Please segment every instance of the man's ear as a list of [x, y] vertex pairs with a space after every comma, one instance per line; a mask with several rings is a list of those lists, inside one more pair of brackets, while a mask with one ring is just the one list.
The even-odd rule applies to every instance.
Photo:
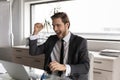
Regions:
[[68, 30], [70, 25], [69, 23], [64, 24], [66, 25], [67, 28], [68, 26]]

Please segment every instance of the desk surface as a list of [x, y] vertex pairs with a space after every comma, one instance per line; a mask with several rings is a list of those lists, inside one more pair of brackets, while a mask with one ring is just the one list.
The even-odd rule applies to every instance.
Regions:
[[15, 80], [13, 79], [6, 73], [2, 74], [0, 74], [0, 80]]
[[24, 45], [20, 45], [18, 46], [14, 46], [11, 48], [18, 48], [25, 49], [29, 49], [29, 46]]
[[118, 58], [119, 57], [113, 57], [100, 55], [100, 52], [93, 51], [89, 51], [89, 53], [93, 54], [94, 58], [101, 59], [114, 60]]
[[36, 78], [40, 78], [41, 76], [44, 72], [45, 71], [37, 68], [35, 68], [31, 67], [22, 65], [20, 64], [18, 64], [11, 62], [0, 60], [1, 65], [2, 64], [0, 68], [0, 69], [4, 68], [3, 69], [2, 71], [1, 69], [0, 80], [14, 80], [11, 78], [15, 77], [14, 78], [19, 80], [20, 79], [24, 80], [23, 79], [25, 80], [32, 77], [33, 79], [33, 77]]
[[[16, 69], [12, 69], [10, 68], [11, 71], [12, 71], [12, 73], [14, 73], [16, 75], [17, 74], [17, 76], [19, 76], [19, 77], [17, 77], [18, 78], [18, 80], [20, 79], [20, 74], [22, 74], [26, 76], [26, 74], [28, 74], [28, 78], [30, 78], [30, 80], [39, 80], [43, 74], [44, 72], [44, 70], [41, 69], [38, 69], [38, 68], [33, 68], [34, 67], [24, 66], [24, 65], [20, 65], [20, 64], [12, 63], [13, 62], [3, 61], [3, 60], [0, 60], [0, 63], [4, 63], [4, 64], [6, 63], [11, 65], [12, 64], [13, 65], [14, 64], [15, 67], [16, 67]], [[67, 77], [59, 77], [55, 75], [48, 75], [48, 78], [46, 80], [72, 80]], [[16, 79], [14, 79], [9, 75], [9, 73], [7, 73], [7, 71], [8, 69], [6, 70], [6, 72], [5, 72], [3, 74], [2, 73], [0, 74], [0, 80], [16, 80]], [[24, 70], [23, 73], [21, 73], [21, 71], [18, 71], [16, 72], [16, 69], [18, 70], [21, 70], [21, 67], [24, 68]], [[8, 65], [8, 67], [11, 67]], [[20, 67], [19, 69], [17, 68]], [[26, 80], [25, 78], [24, 80]], [[26, 72], [28, 72], [26, 73]], [[20, 66], [19, 65], [20, 65]], [[5, 67], [6, 68], [6, 67]], [[23, 70], [23, 69], [22, 69]], [[25, 72], [25, 73], [24, 72]], [[31, 79], [32, 78], [32, 79]]]

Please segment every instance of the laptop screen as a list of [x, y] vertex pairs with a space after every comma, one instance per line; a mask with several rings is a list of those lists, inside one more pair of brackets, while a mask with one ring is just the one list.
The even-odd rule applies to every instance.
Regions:
[[18, 80], [29, 80], [29, 76], [27, 72], [23, 66], [23, 65], [18, 64], [10, 62], [4, 61], [0, 61], [5, 69], [6, 69], [7, 72], [13, 79]]

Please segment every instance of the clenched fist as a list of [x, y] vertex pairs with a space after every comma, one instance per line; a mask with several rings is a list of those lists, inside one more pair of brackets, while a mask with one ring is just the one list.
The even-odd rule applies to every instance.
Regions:
[[33, 35], [37, 35], [39, 32], [40, 31], [42, 30], [44, 26], [43, 27], [42, 23], [35, 23], [34, 28], [34, 30]]

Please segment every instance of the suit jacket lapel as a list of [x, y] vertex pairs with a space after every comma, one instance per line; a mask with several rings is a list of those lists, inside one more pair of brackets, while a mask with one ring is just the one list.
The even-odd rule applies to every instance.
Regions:
[[55, 44], [56, 43], [58, 39], [57, 36], [54, 36], [51, 42], [51, 39], [49, 42], [50, 44], [48, 48], [49, 48], [49, 50], [45, 49], [47, 50], [46, 58], [45, 62], [46, 60], [45, 65], [45, 70], [48, 70], [51, 74], [51, 72], [48, 67], [48, 66], [51, 61], [51, 53]]
[[58, 37], [56, 35], [53, 40], [53, 41], [50, 42], [51, 44], [49, 48], [50, 48], [49, 55], [50, 56], [53, 49], [58, 39]]
[[72, 59], [71, 61], [72, 57], [73, 47], [73, 40], [75, 36], [72, 34], [71, 34], [69, 46], [68, 55], [68, 63], [71, 63]]

